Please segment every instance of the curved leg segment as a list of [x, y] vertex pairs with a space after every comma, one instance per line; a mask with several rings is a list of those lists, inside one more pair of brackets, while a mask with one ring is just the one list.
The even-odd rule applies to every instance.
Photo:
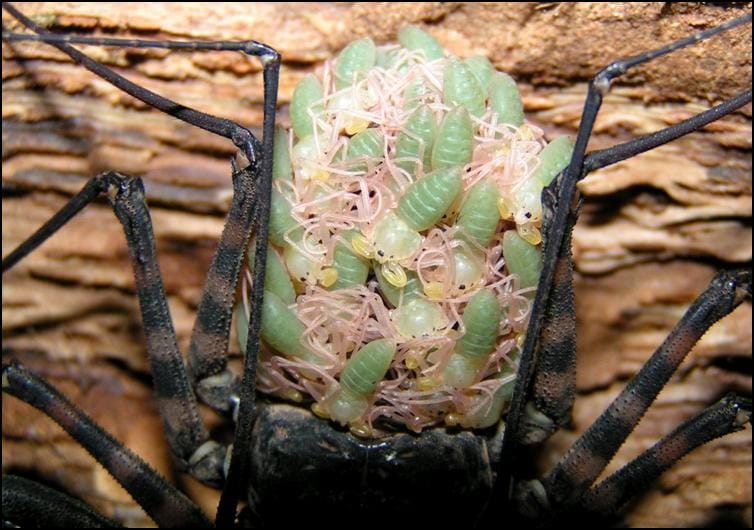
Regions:
[[[585, 151], [603, 98], [613, 80], [633, 67], [738, 26], [752, 22], [750, 13], [724, 24], [652, 51], [610, 64], [591, 80], [570, 164], [543, 194], [544, 225], [542, 230], [544, 242], [543, 265], [519, 367], [519, 373], [507, 421], [507, 430], [498, 472], [501, 477], [497, 487], [501, 496], [506, 496], [511, 483], [511, 471], [507, 466], [519, 444], [535, 443], [543, 440], [568, 420], [575, 391], [575, 324], [573, 316], [572, 258], [570, 248], [570, 238], [579, 213], [580, 200], [576, 185], [588, 172], [647, 151], [693, 131], [747, 104], [753, 96], [750, 89], [708, 111], [639, 139], [587, 155]], [[570, 497], [573, 479], [559, 478], [554, 480], [554, 488], [565, 498]], [[685, 317], [680, 327], [706, 329], [713, 321], [688, 323]], [[580, 476], [580, 464], [574, 463], [564, 477], [574, 470]], [[601, 450], [603, 442], [594, 441], [594, 450]], [[582, 493], [592, 482], [585, 477], [587, 484], [580, 489]], [[604, 427], [610, 436], [617, 434], [609, 427]], [[656, 393], [648, 392], [650, 404]], [[556, 493], [556, 502], [561, 502], [560, 494]]]
[[685, 422], [670, 434], [622, 468], [588, 491], [582, 503], [586, 511], [602, 519], [609, 518], [650, 483], [687, 454], [696, 448], [712, 440], [743, 429], [746, 423], [751, 423], [752, 409], [752, 400], [733, 395], [729, 395]]
[[173, 486], [167, 482], [143, 460], [121, 444], [70, 402], [53, 387], [17, 363], [2, 366], [2, 390], [15, 396], [48, 415], [62, 427], [102, 464], [160, 526], [195, 527], [209, 527], [209, 522], [198, 507]]
[[[551, 289], [567, 289], [564, 283], [556, 280], [556, 272], [573, 266], [570, 251], [562, 246], [570, 246], [570, 235], [577, 220], [579, 199], [576, 184], [590, 171], [639, 154], [694, 131], [750, 102], [752, 97], [751, 90], [746, 91], [718, 106], [682, 122], [635, 140], [587, 156], [585, 152], [599, 109], [612, 81], [633, 67], [751, 21], [751, 13], [724, 24], [649, 52], [612, 63], [599, 72], [590, 82], [572, 157], [569, 165], [545, 192], [543, 237], [544, 241], [543, 266], [524, 347], [508, 423], [515, 436], [507, 436], [504, 454], [528, 435], [519, 425], [524, 415], [526, 390], [539, 365], [575, 365], [575, 349], [544, 348], [543, 332], [553, 334], [550, 328], [555, 321], [554, 317], [545, 317], [545, 313], [558, 314], [554, 306], [562, 302], [551, 293]], [[575, 371], [568, 370], [563, 372], [568, 381], [558, 383], [563, 390], [562, 395], [566, 397], [573, 392]], [[563, 321], [557, 335], [575, 334], [575, 327]], [[549, 418], [562, 423], [562, 411], [556, 411], [561, 419]], [[547, 391], [534, 388], [535, 396]], [[563, 360], [563, 355], [569, 357], [568, 361]], [[541, 404], [543, 399], [534, 398]], [[575, 338], [570, 342], [575, 345]], [[542, 439], [541, 435], [534, 438]]]
[[751, 296], [751, 270], [741, 270], [732, 272], [720, 272], [714, 277], [706, 291], [697, 298], [664, 342], [612, 403], [573, 445], [543, 481], [550, 503], [556, 506], [566, 506], [578, 501], [604, 469], [694, 345], [711, 326], [742, 303], [745, 298]]
[[[46, 42], [58, 48], [74, 60], [113, 85], [150, 106], [193, 125], [229, 139], [242, 151], [251, 164], [248, 168], [234, 176], [234, 197], [217, 251], [213, 259], [202, 296], [188, 354], [190, 377], [200, 397], [213, 408], [227, 412], [231, 406], [229, 397], [238, 387], [238, 380], [226, 369], [228, 344], [233, 305], [239, 273], [255, 217], [258, 222], [257, 231], [261, 233], [262, 223], [266, 224], [269, 194], [263, 181], [271, 179], [271, 165], [264, 159], [271, 159], [279, 64], [279, 55], [270, 47], [255, 41], [227, 42], [223, 41], [197, 42], [94, 38], [57, 35], [41, 28], [8, 3], [2, 7], [37, 34], [35, 35], [2, 32], [4, 40], [13, 41], [34, 40]], [[261, 142], [246, 128], [230, 120], [213, 116], [182, 105], [135, 84], [71, 46], [71, 43], [187, 50], [209, 50], [238, 51], [261, 58], [265, 73], [265, 94], [263, 135], [268, 141]], [[256, 254], [265, 260], [266, 246]]]
[[144, 189], [141, 179], [108, 171], [89, 180], [80, 193], [75, 196], [48, 222], [10, 254], [3, 262], [3, 271], [7, 270], [12, 264], [42, 243], [89, 203], [101, 194], [108, 197], [119, 220], [123, 226], [131, 258], [144, 328], [147, 352], [154, 381], [157, 404], [171, 449], [187, 470], [201, 480], [218, 485], [223, 481], [222, 469], [225, 455], [224, 447], [211, 441], [200, 417], [195, 397], [188, 379], [178, 345], [157, 260], [150, 215], [145, 202]]
[[206, 50], [222, 50], [239, 51], [264, 58], [277, 56], [277, 52], [265, 45], [256, 41], [228, 42], [208, 42], [150, 41], [130, 39], [111, 39], [81, 38], [56, 35], [42, 28], [9, 4], [3, 3], [2, 7], [28, 28], [34, 31], [36, 35], [15, 34], [3, 32], [3, 40], [37, 40], [46, 42], [68, 55], [75, 61], [118, 88], [154, 108], [188, 123], [229, 139], [241, 150], [251, 163], [255, 165], [261, 149], [260, 143], [249, 130], [230, 120], [210, 115], [180, 104], [153, 92], [132, 82], [68, 44], [72, 43], [140, 47], [151, 47], [173, 49]]
[[98, 528], [119, 528], [118, 523], [100, 514], [84, 503], [79, 500], [36, 482], [18, 476], [3, 474], [2, 479], [2, 515], [4, 527], [43, 527]]
[[[234, 446], [233, 462], [246, 462], [248, 458], [248, 443], [254, 411], [255, 354], [247, 355], [242, 385], [227, 368], [228, 340], [238, 276], [252, 230], [257, 233], [257, 244], [254, 288], [252, 295], [252, 315], [260, 315], [262, 302], [271, 184], [273, 140], [280, 58], [275, 50], [257, 41], [223, 42], [151, 41], [59, 36], [42, 29], [9, 5], [3, 4], [4, 8], [38, 35], [2, 33], [5, 40], [37, 40], [50, 43], [108, 82], [157, 109], [199, 127], [232, 140], [250, 162], [250, 167], [234, 172], [234, 197], [222, 236], [210, 269], [200, 304], [189, 351], [189, 369], [191, 381], [202, 399], [218, 410], [229, 411], [234, 393], [240, 393], [239, 424], [237, 438], [245, 441]], [[263, 141], [259, 142], [247, 129], [230, 120], [215, 117], [178, 104], [133, 83], [72, 47], [70, 43], [194, 50], [217, 50], [240, 51], [260, 58], [264, 69], [264, 108]], [[178, 443], [173, 448], [203, 481], [219, 484], [223, 480], [217, 464], [224, 460], [224, 452], [220, 446], [189, 453], [185, 447], [197, 445]], [[161, 412], [164, 422], [194, 423], [194, 404], [187, 409], [176, 407]], [[259, 345], [259, 318], [252, 318], [246, 352], [257, 352]], [[197, 454], [208, 452], [211, 471], [197, 469]], [[238, 465], [230, 464], [231, 483], [239, 481]], [[169, 437], [177, 442], [180, 436], [168, 428]], [[238, 484], [225, 489], [237, 495]], [[230, 497], [223, 496], [226, 509], [231, 504]], [[163, 387], [168, 388], [172, 383], [162, 382]], [[187, 395], [193, 395], [189, 386]], [[185, 380], [185, 373], [178, 379]]]

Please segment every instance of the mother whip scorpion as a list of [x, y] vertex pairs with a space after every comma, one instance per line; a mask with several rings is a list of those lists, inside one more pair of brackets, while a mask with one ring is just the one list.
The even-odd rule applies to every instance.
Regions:
[[[107, 198], [125, 232], [135, 278], [156, 400], [168, 442], [180, 469], [206, 484], [222, 490], [215, 525], [268, 526], [285, 522], [327, 521], [336, 526], [359, 524], [359, 517], [415, 523], [456, 522], [489, 526], [507, 516], [547, 526], [568, 518], [584, 522], [609, 520], [660, 474], [693, 449], [713, 439], [743, 428], [751, 420], [751, 400], [731, 394], [689, 419], [619, 471], [595, 482], [698, 339], [715, 323], [751, 296], [751, 269], [721, 270], [693, 303], [664, 342], [614, 401], [541, 479], [520, 476], [520, 460], [528, 445], [538, 444], [569, 422], [575, 395], [576, 320], [574, 303], [571, 234], [582, 206], [577, 183], [589, 173], [637, 155], [691, 133], [752, 102], [750, 88], [712, 108], [650, 134], [608, 148], [585, 152], [601, 105], [613, 81], [640, 65], [752, 22], [750, 13], [639, 55], [612, 62], [591, 79], [571, 156], [541, 195], [541, 269], [525, 332], [520, 337], [516, 360], [518, 376], [511, 385], [506, 415], [494, 426], [467, 432], [446, 421], [447, 427], [425, 428], [420, 434], [395, 431], [375, 439], [357, 437], [301, 408], [256, 395], [256, 371], [270, 348], [284, 351], [265, 336], [263, 309], [271, 209], [277, 95], [281, 55], [261, 42], [157, 41], [74, 36], [51, 33], [7, 3], [2, 7], [32, 33], [2, 32], [5, 43], [35, 40], [54, 46], [97, 75], [151, 107], [232, 141], [245, 162], [232, 162], [233, 198], [199, 305], [186, 363], [180, 353], [158, 263], [143, 180], [112, 170], [96, 175], [54, 216], [2, 259], [4, 274], [100, 195]], [[122, 47], [237, 51], [259, 58], [264, 76], [264, 116], [261, 139], [240, 124], [184, 106], [131, 82], [72, 46], [91, 44]], [[192, 501], [83, 413], [60, 392], [13, 359], [3, 366], [3, 390], [48, 414], [96, 458], [160, 526], [209, 526], [213, 525]], [[47, 524], [84, 526], [117, 525], [74, 498], [19, 476], [3, 475], [3, 521], [11, 525]], [[230, 329], [242, 269], [250, 242], [254, 242], [246, 353], [242, 375], [232, 372], [227, 359]], [[197, 399], [236, 421], [234, 444], [214, 441], [199, 412]], [[431, 62], [432, 46], [409, 39], [400, 44]], [[425, 281], [423, 298], [433, 299]], [[248, 504], [238, 513], [239, 500]]]

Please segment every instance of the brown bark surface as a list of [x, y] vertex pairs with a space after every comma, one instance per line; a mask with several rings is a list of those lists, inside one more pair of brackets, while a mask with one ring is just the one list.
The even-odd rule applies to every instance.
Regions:
[[[279, 122], [287, 123], [287, 105], [296, 82], [355, 38], [369, 35], [380, 43], [394, 39], [397, 29], [409, 23], [422, 25], [456, 55], [483, 54], [520, 81], [529, 118], [551, 134], [576, 131], [587, 80], [610, 60], [644, 51], [750, 11], [750, 3], [724, 7], [686, 3], [532, 4], [397, 3], [247, 4], [18, 4], [21, 10], [55, 29], [96, 35], [186, 39], [259, 39], [282, 53]], [[574, 237], [579, 331], [579, 389], [572, 430], [560, 432], [544, 449], [539, 466], [548, 467], [603, 408], [655, 348], [718, 267], [749, 266], [751, 258], [751, 105], [687, 138], [590, 176], [581, 186], [587, 201]], [[180, 344], [185, 350], [203, 280], [229, 203], [232, 144], [150, 110], [64, 58], [45, 44], [3, 44], [3, 255], [32, 233], [94, 174], [109, 168], [145, 177], [163, 275]], [[171, 466], [150, 397], [138, 307], [123, 233], [106, 203], [90, 206], [49, 241], [3, 277], [3, 352], [23, 359], [58, 384], [107, 429], [172, 477]], [[616, 82], [600, 116], [590, 149], [602, 148], [677, 122], [751, 86], [751, 25], [640, 68]], [[689, 526], [733, 520], [751, 526], [751, 428], [700, 448], [660, 479], [646, 496], [629, 507], [625, 521], [632, 526]], [[257, 130], [261, 122], [262, 79], [258, 62], [235, 53], [189, 53], [92, 47], [87, 51], [140, 83], [183, 104], [235, 120]], [[703, 337], [610, 468], [615, 469], [682, 421], [731, 390], [751, 394], [751, 305], [749, 301]], [[3, 400], [3, 470], [32, 470], [132, 525], [146, 522], [115, 483], [57, 428], [11, 397]], [[212, 496], [203, 490], [198, 493], [213, 514]], [[15, 26], [4, 12], [4, 26]]]

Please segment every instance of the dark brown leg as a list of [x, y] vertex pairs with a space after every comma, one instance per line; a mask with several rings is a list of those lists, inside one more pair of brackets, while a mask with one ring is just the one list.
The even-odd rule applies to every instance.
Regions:
[[222, 470], [225, 454], [224, 447], [211, 441], [199, 415], [196, 400], [188, 380], [176, 338], [157, 261], [150, 216], [145, 201], [141, 179], [110, 172], [93, 177], [82, 190], [48, 222], [10, 254], [3, 262], [3, 271], [46, 240], [79, 211], [100, 194], [107, 196], [124, 229], [133, 267], [145, 334], [147, 351], [150, 361], [156, 396], [156, 400], [168, 441], [174, 454], [188, 471], [199, 479], [212, 484], [222, 484]]
[[[571, 253], [571, 234], [577, 220], [579, 211], [578, 194], [573, 194], [566, 218], [567, 229], [563, 232], [560, 247], [554, 262], [551, 290], [541, 314], [539, 341], [535, 346], [538, 362], [533, 376], [532, 399], [526, 406], [518, 436], [520, 442], [526, 445], [540, 443], [569, 422], [575, 394], [576, 360], [576, 329], [573, 287], [573, 261]], [[753, 94], [750, 89], [723, 103], [673, 126], [635, 140], [586, 155], [582, 175], [644, 152], [696, 130], [750, 102]], [[545, 194], [545, 204], [554, 217], [558, 198], [547, 190]], [[546, 247], [550, 239], [546, 236]]]
[[566, 506], [578, 501], [606, 466], [694, 345], [713, 324], [736, 308], [746, 298], [751, 296], [751, 270], [740, 270], [732, 272], [720, 272], [713, 279], [706, 291], [697, 298], [665, 341], [613, 402], [573, 445], [542, 482], [547, 493], [548, 503], [554, 506]]
[[[544, 221], [543, 226], [544, 251], [543, 266], [520, 363], [519, 374], [508, 418], [508, 429], [515, 434], [505, 438], [504, 455], [510, 454], [516, 444], [539, 442], [568, 420], [575, 387], [575, 327], [573, 319], [563, 314], [573, 312], [572, 261], [570, 249], [570, 236], [578, 216], [579, 199], [575, 184], [589, 172], [639, 154], [696, 130], [750, 102], [753, 94], [748, 90], [718, 106], [675, 125], [633, 141], [587, 155], [586, 147], [604, 96], [613, 80], [633, 67], [751, 21], [751, 13], [724, 24], [652, 51], [612, 63], [595, 76], [590, 83], [571, 161], [564, 171], [543, 194]], [[535, 377], [532, 403], [527, 398], [529, 385]], [[504, 476], [509, 472], [501, 468]]]
[[618, 512], [621, 507], [655, 480], [664, 472], [687, 454], [696, 448], [710, 441], [730, 433], [743, 429], [746, 423], [751, 423], [752, 403], [750, 399], [729, 395], [684, 423], [648, 450], [597, 485], [588, 491], [583, 500], [585, 510], [601, 519], [605, 519]]
[[[94, 38], [56, 35], [38, 26], [9, 4], [3, 4], [3, 8], [36, 33], [36, 35], [3, 33], [3, 38], [10, 41], [39, 40], [49, 43], [69, 55], [72, 59], [120, 89], [151, 106], [186, 122], [229, 139], [242, 151], [251, 164], [247, 170], [234, 173], [234, 196], [224, 229], [206, 281], [188, 353], [188, 361], [191, 380], [200, 398], [215, 409], [227, 412], [231, 406], [230, 398], [238, 386], [238, 381], [227, 369], [227, 352], [233, 305], [240, 269], [255, 219], [258, 223], [257, 232], [266, 231], [270, 184], [264, 184], [271, 179], [271, 167], [263, 153], [271, 153], [276, 105], [279, 68], [279, 56], [273, 49], [257, 41], [223, 42], [150, 41], [146, 40]], [[70, 43], [116, 46], [161, 48], [183, 50], [215, 50], [238, 51], [261, 58], [265, 72], [264, 137], [269, 140], [260, 143], [248, 129], [230, 120], [220, 118], [186, 107], [135, 84], [71, 46]], [[266, 247], [260, 251], [262, 260], [266, 254]]]
[[542, 440], [568, 421], [575, 391], [575, 326], [572, 278], [573, 265], [570, 248], [571, 233], [578, 217], [580, 201], [576, 187], [577, 182], [590, 171], [642, 153], [696, 130], [750, 102], [753, 94], [748, 90], [716, 107], [675, 125], [638, 139], [587, 156], [585, 152], [599, 109], [612, 81], [633, 67], [751, 21], [751, 13], [724, 24], [649, 52], [610, 64], [594, 77], [590, 83], [571, 161], [564, 171], [543, 194], [544, 221], [543, 226], [544, 251], [542, 271], [519, 366], [519, 373], [507, 421], [507, 430], [498, 471], [501, 478], [497, 484], [499, 496], [507, 499], [511, 481], [511, 459], [519, 444], [534, 443]]
[[[192, 380], [201, 397], [217, 409], [228, 410], [230, 399], [238, 386], [236, 379], [227, 369], [227, 347], [234, 298], [238, 277], [254, 219], [256, 223], [257, 244], [254, 288], [252, 292], [252, 317], [246, 352], [257, 352], [259, 345], [259, 315], [262, 302], [271, 180], [274, 127], [280, 58], [276, 51], [257, 41], [229, 42], [183, 42], [80, 38], [55, 35], [39, 27], [11, 6], [4, 4], [4, 8], [38, 35], [3, 34], [6, 40], [42, 40], [50, 43], [105, 80], [151, 106], [187, 122], [230, 139], [238, 146], [250, 162], [250, 167], [234, 174], [234, 198], [224, 231], [210, 269], [200, 305], [189, 352], [189, 364]], [[136, 85], [67, 44], [74, 43], [178, 49], [235, 50], [259, 57], [263, 65], [265, 90], [263, 135], [265, 140], [261, 144], [247, 129], [229, 120], [214, 117], [183, 106]], [[230, 518], [230, 504], [235, 508], [237, 491], [234, 486], [242, 472], [238, 467], [248, 460], [248, 446], [254, 410], [254, 386], [256, 367], [256, 354], [246, 356], [243, 381], [240, 388], [237, 437], [241, 442], [234, 445], [233, 458], [230, 467], [230, 480], [221, 504], [221, 512]]]
[[2, 515], [4, 527], [11, 527], [6, 525], [15, 525], [12, 527], [43, 527], [110, 528], [119, 527], [118, 523], [98, 513], [81, 501], [36, 482], [12, 475], [3, 474], [2, 479]]
[[[210, 523], [198, 507], [173, 486], [167, 482], [144, 461], [112, 437], [69, 401], [53, 387], [17, 363], [2, 366], [3, 391], [15, 396], [43, 412], [55, 421], [85, 448], [134, 498], [154, 520], [159, 526], [196, 527], [209, 527]], [[62, 509], [65, 516], [92, 518], [94, 512], [72, 508], [66, 504]], [[16, 499], [28, 506], [31, 501], [27, 492], [26, 499]], [[50, 510], [50, 505], [46, 497], [42, 503]], [[5, 482], [3, 502], [5, 507]], [[15, 495], [23, 495], [23, 490]]]

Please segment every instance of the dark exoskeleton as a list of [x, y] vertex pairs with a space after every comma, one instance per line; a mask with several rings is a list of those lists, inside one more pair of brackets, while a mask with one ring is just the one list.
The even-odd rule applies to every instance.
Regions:
[[[74, 60], [150, 106], [231, 140], [248, 160], [248, 166], [233, 169], [233, 200], [202, 296], [185, 368], [177, 343], [156, 258], [151, 222], [141, 179], [114, 172], [97, 175], [52, 219], [3, 259], [3, 273], [39, 245], [99, 195], [106, 195], [125, 231], [133, 265], [158, 406], [171, 449], [184, 470], [205, 483], [223, 489], [216, 524], [251, 523], [261, 525], [274, 514], [275, 524], [320, 521], [336, 526], [383, 520], [409, 523], [491, 523], [504, 509], [547, 525], [573, 515], [583, 521], [608, 519], [679, 458], [707, 441], [742, 428], [751, 418], [751, 400], [731, 395], [683, 424], [625, 467], [596, 485], [592, 485], [695, 343], [707, 329], [751, 295], [751, 270], [720, 271], [643, 368], [542, 480], [514, 481], [514, 459], [524, 445], [539, 443], [568, 422], [575, 395], [575, 319], [571, 233], [581, 208], [576, 183], [590, 172], [639, 154], [696, 130], [751, 102], [751, 89], [707, 111], [643, 138], [585, 154], [598, 110], [612, 80], [637, 65], [751, 21], [751, 14], [656, 50], [610, 64], [591, 80], [570, 165], [544, 192], [544, 264], [523, 349], [513, 400], [505, 422], [489, 432], [477, 433], [431, 429], [419, 435], [399, 434], [372, 442], [359, 439], [296, 407], [255, 398], [255, 355], [246, 355], [243, 375], [239, 378], [227, 367], [228, 338], [240, 270], [252, 233], [257, 241], [247, 352], [258, 352], [271, 184], [272, 148], [280, 58], [276, 51], [258, 42], [198, 42], [126, 41], [57, 36], [39, 27], [8, 4], [3, 7], [37, 35], [3, 33], [7, 41], [42, 39], [71, 56]], [[181, 106], [128, 81], [70, 46], [94, 42], [106, 45], [240, 51], [260, 58], [264, 71], [265, 91], [263, 138], [261, 142], [240, 125]], [[197, 506], [49, 385], [15, 361], [3, 367], [3, 390], [46, 412], [98, 459], [160, 526], [212, 526]], [[19, 477], [3, 476], [3, 520], [16, 525], [45, 524], [88, 526], [114, 524], [78, 501]], [[235, 441], [231, 449], [211, 440], [198, 412], [196, 396], [217, 410], [237, 417]], [[236, 510], [240, 496], [250, 505], [239, 519]]]

